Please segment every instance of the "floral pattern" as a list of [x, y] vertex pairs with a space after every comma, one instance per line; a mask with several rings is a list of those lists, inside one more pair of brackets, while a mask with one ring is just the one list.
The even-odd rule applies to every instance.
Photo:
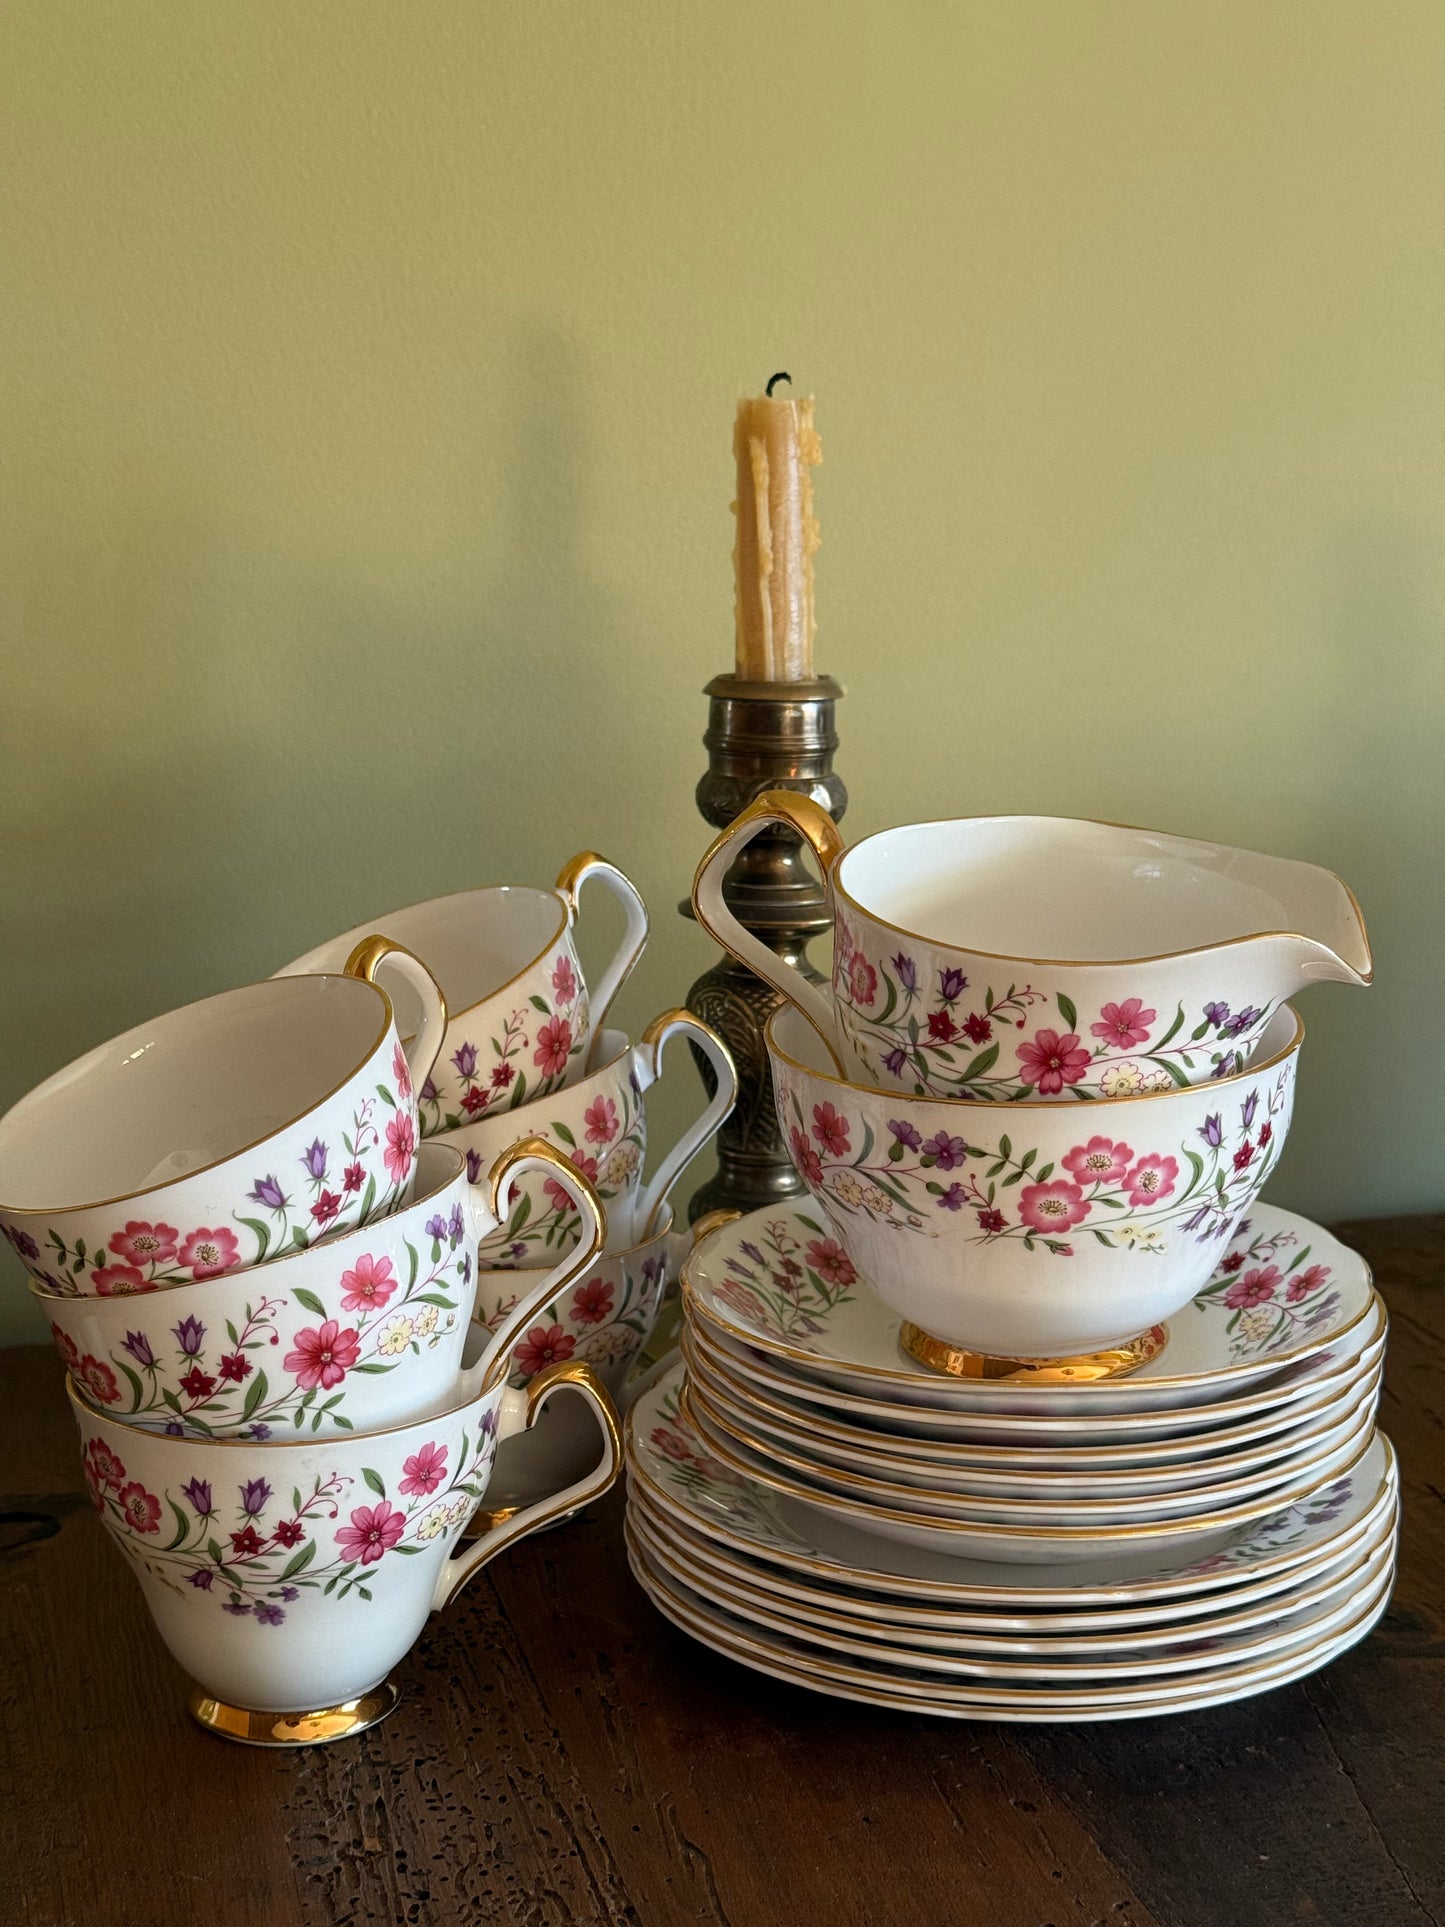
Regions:
[[[60, 1296], [142, 1294], [213, 1278], [284, 1255], [389, 1214], [405, 1197], [414, 1171], [416, 1136], [408, 1076], [399, 1098], [384, 1082], [355, 1106], [349, 1125], [334, 1143], [318, 1137], [257, 1172], [231, 1222], [181, 1226], [156, 1218], [125, 1217], [99, 1241], [79, 1237], [69, 1241], [51, 1227], [38, 1238], [0, 1220], [0, 1231], [45, 1290]], [[395, 1055], [405, 1071], [406, 1061], [398, 1046]]]
[[568, 943], [529, 976], [546, 985], [546, 995], [536, 990], [502, 1018], [491, 1019], [492, 1003], [479, 1007], [475, 1016], [499, 1024], [494, 1035], [464, 1036], [462, 1021], [450, 1026], [446, 1049], [421, 1088], [419, 1109], [423, 1137], [454, 1130], [479, 1118], [534, 1102], [564, 1087], [582, 1071], [590, 1038], [588, 999]]
[[[260, 1295], [246, 1304], [244, 1317], [214, 1325], [192, 1313], [173, 1323], [137, 1308], [137, 1322], [105, 1361], [84, 1352], [57, 1323], [50, 1327], [66, 1366], [91, 1401], [110, 1415], [176, 1436], [269, 1438], [278, 1427], [353, 1430], [344, 1405], [357, 1377], [388, 1373], [455, 1331], [474, 1266], [460, 1204], [450, 1215], [433, 1214], [417, 1244], [404, 1240], [405, 1272], [395, 1269], [391, 1257], [363, 1254], [349, 1261], [325, 1299], [297, 1285], [286, 1298]], [[298, 1308], [316, 1320], [294, 1331], [288, 1349], [278, 1357], [280, 1319]]]
[[473, 1443], [464, 1431], [452, 1466], [447, 1445], [431, 1440], [406, 1460], [394, 1496], [376, 1470], [362, 1469], [363, 1497], [353, 1476], [335, 1471], [312, 1479], [309, 1492], [293, 1486], [288, 1495], [262, 1476], [239, 1482], [227, 1491], [196, 1474], [159, 1496], [128, 1476], [122, 1459], [99, 1437], [90, 1437], [82, 1464], [91, 1501], [127, 1552], [152, 1575], [179, 1593], [188, 1588], [214, 1599], [220, 1611], [276, 1629], [286, 1624], [289, 1608], [307, 1592], [370, 1600], [389, 1559], [420, 1553], [432, 1541], [456, 1536], [482, 1497], [496, 1446], [496, 1408], [484, 1414]]
[[889, 957], [869, 958], [859, 950], [846, 919], [835, 919], [834, 994], [838, 1028], [861, 1062], [881, 1082], [919, 1095], [1005, 1101], [1037, 1097], [1087, 1098], [1128, 1095], [1194, 1084], [1240, 1069], [1275, 1005], [1231, 1007], [1217, 1000], [1189, 1012], [1181, 1002], [1168, 1014], [1136, 997], [1111, 998], [1082, 1016], [1067, 994], [1039, 989], [1030, 982], [976, 986], [958, 967], [934, 967], [902, 950]]
[[[513, 1352], [510, 1384], [521, 1387], [548, 1364], [568, 1359], [581, 1359], [602, 1373], [628, 1365], [641, 1350], [652, 1331], [667, 1283], [667, 1240], [658, 1239], [633, 1251], [599, 1261], [596, 1271], [572, 1288], [519, 1341]], [[517, 1306], [519, 1294], [502, 1297], [481, 1321], [493, 1333]]]
[[1266, 1095], [1262, 1114], [1257, 1086], [1239, 1104], [1219, 1106], [1182, 1144], [1148, 1149], [1102, 1134], [1084, 1136], [1056, 1163], [1004, 1133], [980, 1144], [941, 1128], [926, 1135], [901, 1100], [881, 1142], [868, 1122], [828, 1101], [807, 1105], [781, 1062], [773, 1061], [778, 1113], [794, 1164], [837, 1229], [857, 1215], [908, 1234], [937, 1237], [946, 1219], [972, 1219], [969, 1243], [988, 1244], [1006, 1238], [1065, 1259], [1074, 1255], [1076, 1235], [1147, 1254], [1161, 1254], [1181, 1234], [1203, 1242], [1227, 1237], [1262, 1185], [1276, 1159], [1292, 1091], [1292, 1065], [1283, 1064]]
[[1296, 1346], [1332, 1323], [1340, 1309], [1340, 1294], [1332, 1285], [1332, 1266], [1311, 1259], [1311, 1249], [1290, 1229], [1259, 1233], [1242, 1245], [1252, 1229], [1247, 1219], [1236, 1229], [1236, 1242], [1222, 1260], [1214, 1276], [1194, 1300], [1200, 1312], [1225, 1312], [1230, 1353], [1233, 1358], [1257, 1357]]
[[[745, 1241], [738, 1246], [742, 1256], [726, 1260], [727, 1276], [716, 1284], [716, 1296], [752, 1325], [785, 1338], [815, 1334], [825, 1329], [821, 1316], [850, 1298], [858, 1274], [846, 1252], [816, 1221], [796, 1212], [787, 1217], [764, 1222], [757, 1242]], [[794, 1223], [816, 1234], [806, 1242], [792, 1234]]]

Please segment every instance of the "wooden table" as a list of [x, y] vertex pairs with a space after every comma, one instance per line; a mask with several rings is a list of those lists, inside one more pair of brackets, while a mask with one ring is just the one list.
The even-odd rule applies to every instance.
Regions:
[[0, 1353], [3, 1765], [0, 1769], [0, 1921], [38, 1927], [334, 1927], [365, 1923], [711, 1923], [713, 1927], [879, 1927], [1252, 1927], [1299, 1921], [1354, 1927], [1422, 1927], [1445, 1921], [1445, 1710], [1440, 1609], [1445, 1597], [1445, 1289], [1445, 1218], [1370, 1222], [1342, 1228], [1373, 1264], [1393, 1317], [1382, 1417], [1401, 1457], [1407, 1521], [1395, 1604], [1372, 1637], [1321, 1676], [1237, 1706], [1164, 1720], [1049, 1729], [937, 1722], [852, 1707], [781, 1686], [714, 1656], [665, 1625], [630, 1581], [621, 1548], [619, 1493], [582, 1521], [504, 1555], [427, 1634], [401, 1670], [407, 1698], [391, 1719], [358, 1741], [289, 1755], [240, 1750], [199, 1732], [185, 1716], [183, 1687], [83, 1492], [56, 1359], [37, 1348]]

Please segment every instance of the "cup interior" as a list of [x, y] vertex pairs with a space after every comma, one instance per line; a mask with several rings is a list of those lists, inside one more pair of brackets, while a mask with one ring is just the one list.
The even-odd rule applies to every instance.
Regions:
[[[566, 911], [556, 892], [526, 887], [498, 886], [466, 891], [416, 904], [372, 919], [317, 948], [288, 968], [307, 971], [341, 969], [358, 941], [374, 932], [393, 938], [421, 958], [440, 985], [453, 1018], [496, 993], [546, 952], [566, 927]], [[405, 1029], [407, 1013], [399, 996], [399, 1019]]]
[[90, 1051], [38, 1087], [0, 1119], [0, 1185], [8, 1209], [62, 1211], [147, 1191], [228, 1158], [305, 1118], [355, 1072], [382, 1041], [388, 1022], [387, 1003], [377, 987], [357, 979], [328, 975], [271, 980], [229, 991], [156, 1018]]
[[1084, 963], [1143, 960], [1266, 932], [1308, 929], [1332, 920], [1340, 887], [1331, 875], [1302, 864], [1144, 830], [1068, 819], [1003, 816], [908, 825], [868, 837], [844, 854], [836, 873], [839, 890], [862, 910], [922, 940], [1012, 959]]

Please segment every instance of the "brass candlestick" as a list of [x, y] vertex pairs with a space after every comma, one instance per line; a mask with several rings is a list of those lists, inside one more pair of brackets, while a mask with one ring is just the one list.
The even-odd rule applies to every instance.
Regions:
[[[831, 765], [836, 746], [835, 705], [843, 690], [831, 677], [788, 683], [759, 683], [721, 674], [707, 685], [711, 711], [705, 737], [710, 766], [696, 788], [697, 804], [705, 821], [721, 831], [764, 789], [787, 788], [809, 795], [838, 820], [846, 809], [847, 791]], [[686, 1005], [720, 1032], [734, 1054], [739, 1087], [735, 1108], [718, 1135], [719, 1170], [690, 1200], [689, 1220], [716, 1209], [749, 1210], [786, 1201], [805, 1189], [786, 1151], [775, 1113], [772, 1083], [763, 1034], [766, 1021], [783, 999], [745, 966], [726, 954], [687, 992]], [[769, 828], [745, 847], [723, 884], [724, 898], [740, 922], [783, 960], [821, 982], [806, 958], [806, 944], [832, 924], [823, 890], [802, 864], [802, 843], [787, 831]], [[712, 1090], [710, 1068], [697, 1056], [704, 1080]], [[692, 917], [690, 901], [680, 911]]]

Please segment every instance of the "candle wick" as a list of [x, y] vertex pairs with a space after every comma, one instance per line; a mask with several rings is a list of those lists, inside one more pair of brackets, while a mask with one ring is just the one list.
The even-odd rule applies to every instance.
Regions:
[[772, 375], [767, 384], [765, 392], [768, 398], [772, 398], [774, 386], [780, 381], [787, 382], [792, 385], [792, 376], [783, 370]]

